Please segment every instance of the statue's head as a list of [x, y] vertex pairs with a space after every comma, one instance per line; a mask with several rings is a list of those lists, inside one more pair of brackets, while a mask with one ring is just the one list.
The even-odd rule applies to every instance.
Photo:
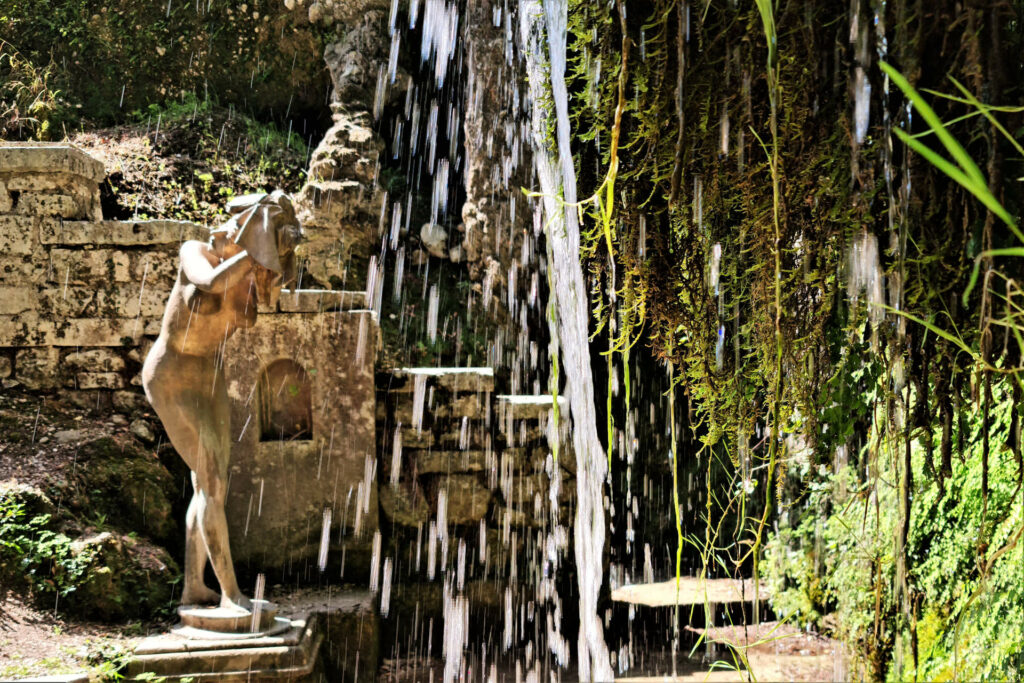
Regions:
[[274, 306], [283, 287], [291, 287], [297, 278], [295, 250], [302, 238], [302, 232], [290, 196], [279, 190], [269, 193], [260, 193], [244, 195], [231, 200], [226, 207], [232, 219], [212, 232], [211, 238], [227, 258], [245, 249], [256, 262], [255, 275], [257, 294], [261, 302]]

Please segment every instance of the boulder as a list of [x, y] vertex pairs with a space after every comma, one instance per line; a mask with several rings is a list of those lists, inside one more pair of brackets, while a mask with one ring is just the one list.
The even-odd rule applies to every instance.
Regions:
[[70, 543], [71, 561], [65, 571], [73, 572], [74, 588], [65, 599], [68, 610], [89, 618], [105, 621], [118, 621], [133, 617], [150, 618], [170, 607], [179, 569], [166, 550], [134, 537], [116, 532], [106, 531], [85, 536]]
[[79, 447], [77, 464], [67, 504], [77, 514], [90, 519], [102, 518], [105, 524], [123, 531], [141, 533], [154, 540], [161, 541], [177, 538], [179, 533], [178, 521], [172, 511], [172, 497], [177, 497], [178, 485], [156, 455], [139, 448], [131, 439], [102, 437], [85, 442]]
[[131, 422], [129, 429], [131, 433], [147, 445], [151, 445], [156, 442], [156, 436], [147, 421], [141, 419], [137, 419]]

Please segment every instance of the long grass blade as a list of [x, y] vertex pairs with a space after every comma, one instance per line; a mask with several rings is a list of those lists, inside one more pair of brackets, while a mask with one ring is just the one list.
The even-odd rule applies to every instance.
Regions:
[[954, 139], [938, 116], [925, 100], [900, 72], [884, 61], [879, 61], [879, 66], [911, 101], [930, 127], [935, 130], [937, 137], [966, 173], [980, 183], [985, 184], [985, 179], [980, 170], [967, 153], [965, 149]]

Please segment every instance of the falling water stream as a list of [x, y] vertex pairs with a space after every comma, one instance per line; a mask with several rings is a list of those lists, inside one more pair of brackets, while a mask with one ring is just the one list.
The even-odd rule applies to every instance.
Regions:
[[[565, 83], [567, 6], [565, 0], [554, 0], [541, 4], [533, 0], [526, 0], [520, 7], [520, 30], [522, 42], [526, 47], [526, 66], [532, 102], [533, 144], [544, 208], [554, 307], [552, 338], [557, 340], [567, 377], [566, 384], [573, 423], [573, 439], [577, 460], [577, 504], [575, 524], [575, 545], [580, 598], [580, 631], [578, 641], [579, 677], [584, 680], [610, 680], [614, 675], [597, 608], [597, 600], [601, 585], [605, 524], [601, 487], [608, 472], [596, 426], [593, 379], [589, 355], [589, 301], [579, 257], [579, 230], [576, 207], [576, 179], [570, 143], [567, 95]], [[540, 104], [549, 91], [554, 100], [558, 151], [548, 149], [546, 116]], [[540, 58], [545, 53], [548, 57], [546, 68]], [[546, 33], [547, 51], [543, 50]]]

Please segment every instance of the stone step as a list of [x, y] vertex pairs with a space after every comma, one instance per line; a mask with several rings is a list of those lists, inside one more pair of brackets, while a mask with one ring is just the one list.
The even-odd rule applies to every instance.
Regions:
[[147, 638], [139, 644], [124, 670], [125, 679], [143, 680], [142, 676], [149, 674], [169, 680], [218, 681], [271, 680], [294, 681], [310, 674], [315, 666], [324, 635], [320, 615], [314, 614], [287, 621], [283, 633], [271, 635], [257, 635], [251, 638], [225, 633], [223, 637], [195, 638], [173, 633]]

